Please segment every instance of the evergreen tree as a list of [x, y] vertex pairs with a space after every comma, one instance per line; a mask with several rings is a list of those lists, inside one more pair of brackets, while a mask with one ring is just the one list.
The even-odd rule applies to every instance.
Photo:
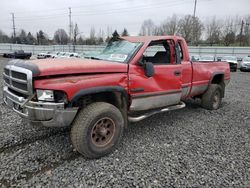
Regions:
[[29, 32], [27, 35], [27, 44], [31, 44], [31, 45], [36, 43], [36, 40], [34, 36]]
[[129, 36], [129, 34], [126, 28], [125, 27], [121, 35], [124, 36]]

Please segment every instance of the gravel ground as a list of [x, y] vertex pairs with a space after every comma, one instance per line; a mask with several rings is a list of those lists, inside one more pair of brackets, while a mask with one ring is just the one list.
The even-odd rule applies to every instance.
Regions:
[[[4, 106], [1, 98], [0, 103], [0, 187], [117, 187], [250, 187], [250, 141], [249, 137], [250, 105], [250, 73], [232, 73], [232, 79], [226, 90], [226, 95], [223, 101], [222, 108], [216, 111], [208, 111], [200, 108], [199, 101], [189, 100], [185, 109], [156, 115], [141, 122], [130, 125], [125, 134], [122, 142], [115, 152], [98, 160], [87, 160], [74, 151], [70, 142], [67, 129], [51, 129], [30, 125]], [[4, 64], [6, 60], [0, 59], [0, 75]], [[0, 96], [3, 92], [0, 88]], [[2, 89], [2, 78], [0, 84]]]

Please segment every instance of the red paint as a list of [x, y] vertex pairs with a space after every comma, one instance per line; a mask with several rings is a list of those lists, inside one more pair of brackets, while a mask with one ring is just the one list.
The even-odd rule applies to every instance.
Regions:
[[127, 65], [125, 64], [106, 61], [96, 60], [82, 59], [78, 58], [72, 59], [66, 59], [61, 58], [63, 59], [55, 59], [45, 60], [47, 59], [36, 60], [30, 61], [35, 64], [39, 67], [40, 73], [38, 76], [57, 75], [73, 74], [84, 73], [99, 73], [120, 72], [127, 72]]
[[[43, 89], [62, 90], [66, 92], [69, 100], [71, 100], [74, 94], [83, 89], [92, 88], [100, 86], [120, 86], [126, 89], [130, 97], [142, 94], [146, 94], [181, 90], [184, 86], [189, 88], [189, 93], [181, 98], [183, 99], [192, 96], [191, 89], [196, 86], [208, 85], [209, 81], [214, 73], [224, 73], [226, 81], [230, 79], [230, 72], [228, 64], [221, 62], [208, 63], [196, 62], [190, 63], [187, 45], [183, 38], [175, 36], [155, 36], [151, 37], [124, 37], [124, 39], [133, 42], [140, 42], [144, 44], [131, 61], [127, 64], [97, 60], [83, 59], [64, 59], [42, 60], [31, 61], [38, 66], [40, 71], [40, 79], [36, 79], [34, 83], [35, 88]], [[149, 79], [145, 76], [143, 68], [136, 64], [151, 41], [155, 41], [158, 40], [172, 40], [173, 44], [180, 43], [183, 53], [182, 64], [175, 64], [175, 50], [174, 45], [170, 46], [171, 54], [171, 64], [165, 65], [155, 65], [155, 75]], [[143, 88], [145, 91], [134, 92], [130, 91], [137, 88]], [[174, 75], [174, 71], [180, 71], [182, 75], [178, 76]], [[58, 75], [55, 79], [48, 76], [53, 76]]]

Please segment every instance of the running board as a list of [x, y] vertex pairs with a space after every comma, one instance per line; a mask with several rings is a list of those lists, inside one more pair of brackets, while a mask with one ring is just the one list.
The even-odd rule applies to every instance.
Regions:
[[137, 117], [133, 117], [129, 116], [128, 118], [129, 122], [137, 122], [149, 117], [156, 114], [169, 111], [180, 109], [185, 107], [186, 106], [184, 102], [181, 101], [178, 105], [171, 106], [157, 110], [150, 112], [146, 113], [143, 115]]

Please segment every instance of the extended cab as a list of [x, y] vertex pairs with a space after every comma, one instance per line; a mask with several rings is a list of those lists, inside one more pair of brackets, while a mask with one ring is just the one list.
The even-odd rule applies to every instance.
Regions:
[[71, 138], [73, 145], [80, 153], [89, 158], [97, 158], [111, 152], [121, 139], [125, 127], [131, 122], [136, 122], [160, 112], [179, 109], [185, 107], [184, 101], [189, 98], [201, 98], [201, 106], [212, 111], [219, 108], [225, 92], [225, 87], [230, 79], [230, 73], [229, 64], [222, 62], [190, 62], [187, 44], [183, 38], [175, 36], [153, 36], [151, 37], [125, 37], [111, 40], [106, 47], [100, 54], [84, 59], [54, 59], [25, 61], [17, 60], [11, 61], [4, 67], [4, 102], [22, 117], [34, 122], [39, 122], [45, 126], [52, 127], [71, 126]]

